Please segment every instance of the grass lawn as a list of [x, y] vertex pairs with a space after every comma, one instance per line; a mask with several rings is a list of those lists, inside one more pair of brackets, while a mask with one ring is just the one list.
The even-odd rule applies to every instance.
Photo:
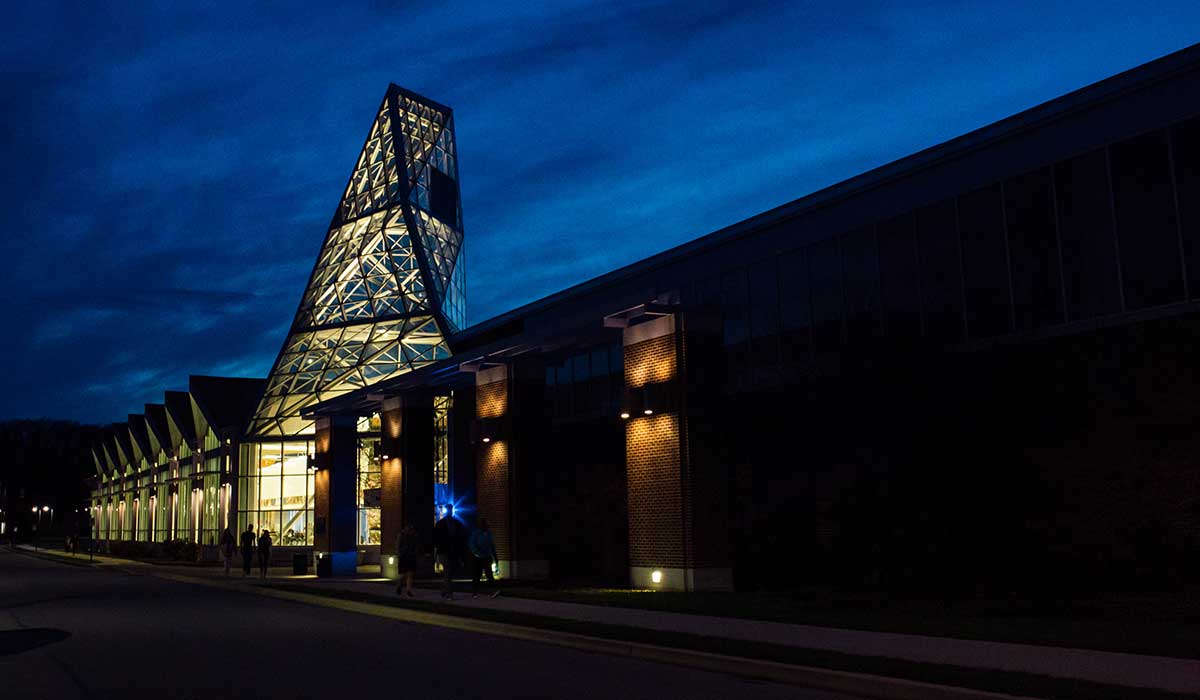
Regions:
[[780, 593], [692, 593], [539, 586], [505, 584], [503, 594], [513, 597], [750, 619], [841, 628], [1092, 649], [1195, 659], [1200, 658], [1200, 590], [1149, 596], [1118, 595], [1081, 597], [1074, 599], [1049, 599], [968, 597], [948, 599], [868, 593], [839, 593], [826, 590], [809, 590]]

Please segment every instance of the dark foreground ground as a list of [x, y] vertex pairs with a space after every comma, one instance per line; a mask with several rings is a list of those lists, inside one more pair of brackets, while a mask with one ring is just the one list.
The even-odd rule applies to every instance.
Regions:
[[248, 696], [253, 698], [388, 697], [654, 698], [797, 698], [833, 700], [844, 696], [688, 669], [470, 633], [422, 626], [237, 592], [56, 563], [0, 550], [0, 696], [6, 698], [203, 698]]

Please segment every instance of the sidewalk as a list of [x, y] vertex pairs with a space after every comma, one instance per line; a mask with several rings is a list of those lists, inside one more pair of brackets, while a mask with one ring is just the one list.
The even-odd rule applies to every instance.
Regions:
[[[809, 649], [978, 669], [1018, 672], [1113, 685], [1149, 688], [1179, 693], [1200, 694], [1200, 660], [1182, 659], [1112, 652], [843, 629], [637, 609], [515, 598], [482, 596], [474, 599], [460, 592], [453, 603], [442, 601], [437, 590], [415, 589], [415, 598], [427, 604], [487, 609], [568, 620]], [[361, 567], [358, 577], [318, 579], [313, 575], [293, 577], [286, 567], [271, 568], [268, 582], [291, 584], [322, 591], [339, 590], [396, 601], [395, 583], [378, 577], [378, 567]], [[173, 575], [225, 580], [222, 567], [139, 563], [107, 557], [95, 557], [98, 565], [170, 571]], [[231, 582], [260, 583], [256, 574], [245, 580], [238, 569], [230, 578]]]
[[[451, 605], [493, 609], [558, 618], [779, 645], [981, 669], [1012, 671], [1116, 685], [1144, 687], [1179, 692], [1200, 694], [1200, 660], [1194, 660], [1055, 647], [954, 639], [939, 637], [841, 629], [635, 609], [527, 599], [483, 596], [473, 599], [461, 593]], [[391, 582], [339, 579], [305, 584], [395, 598]], [[437, 590], [414, 590], [416, 597], [429, 602], [441, 602]]]

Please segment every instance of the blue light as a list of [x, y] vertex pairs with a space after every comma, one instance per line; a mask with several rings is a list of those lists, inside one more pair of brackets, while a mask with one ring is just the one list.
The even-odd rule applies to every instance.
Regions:
[[450, 484], [434, 484], [434, 500], [435, 520], [440, 519], [452, 508], [454, 516], [461, 521], [467, 516], [475, 512], [474, 502], [469, 501], [467, 495], [455, 495]]

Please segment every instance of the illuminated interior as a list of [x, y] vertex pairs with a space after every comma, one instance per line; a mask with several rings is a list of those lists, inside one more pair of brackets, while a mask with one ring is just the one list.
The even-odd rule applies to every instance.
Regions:
[[290, 441], [243, 445], [242, 472], [239, 476], [238, 501], [238, 530], [243, 531], [250, 525], [257, 531], [270, 530], [275, 544], [283, 546], [311, 545], [313, 534], [312, 524], [315, 499], [314, 474], [309, 468], [309, 456], [313, 448], [312, 441]]
[[453, 121], [449, 111], [427, 104], [393, 85], [383, 100], [326, 238], [291, 329], [271, 373], [250, 430], [252, 436], [292, 436], [314, 432], [314, 423], [300, 414], [315, 404], [450, 356], [444, 336], [462, 327], [465, 319], [464, 258]]

